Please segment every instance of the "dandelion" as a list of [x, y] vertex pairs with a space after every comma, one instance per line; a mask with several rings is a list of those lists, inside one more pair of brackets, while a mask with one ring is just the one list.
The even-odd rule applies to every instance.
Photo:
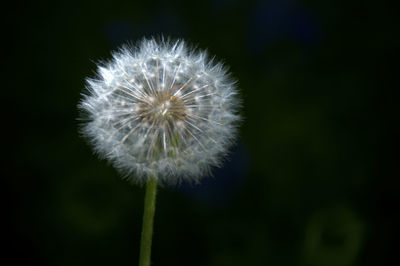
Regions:
[[138, 47], [125, 46], [113, 55], [113, 60], [99, 67], [97, 79], [87, 79], [87, 94], [79, 105], [88, 115], [88, 121], [84, 126], [83, 131], [93, 145], [97, 153], [108, 160], [130, 180], [137, 183], [146, 183], [149, 178], [154, 177], [164, 183], [176, 183], [184, 180], [197, 182], [213, 166], [218, 165], [235, 137], [238, 104], [236, 87], [221, 64], [208, 61], [205, 52], [197, 52], [189, 50], [183, 41], [159, 43], [152, 39], [142, 41]]
[[221, 63], [216, 63], [208, 58], [206, 52], [189, 49], [184, 41], [157, 41], [153, 39], [144, 39], [136, 46], [125, 46], [113, 54], [112, 60], [99, 66], [96, 79], [87, 79], [87, 91], [78, 107], [85, 112], [87, 120], [83, 127], [83, 132], [88, 138], [98, 154], [113, 164], [126, 178], [135, 183], [147, 185], [141, 249], [141, 265], [148, 265], [150, 258], [150, 250], [155, 194], [157, 182], [173, 184], [183, 181], [196, 182], [209, 171], [211, 166], [219, 166], [229, 147], [233, 142], [236, 134], [237, 122], [240, 118], [237, 112], [239, 104], [235, 83]]

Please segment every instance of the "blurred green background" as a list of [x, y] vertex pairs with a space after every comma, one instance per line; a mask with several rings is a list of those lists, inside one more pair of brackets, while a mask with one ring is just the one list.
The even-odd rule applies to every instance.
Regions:
[[153, 265], [223, 266], [228, 265], [275, 265], [328, 266], [389, 265], [396, 254], [394, 233], [399, 221], [396, 216], [399, 184], [394, 172], [395, 161], [386, 149], [394, 146], [396, 120], [389, 121], [397, 109], [396, 96], [389, 89], [395, 85], [395, 53], [399, 46], [398, 35], [394, 35], [398, 13], [384, 1], [336, 1], [296, 0], [136, 1], [50, 1], [14, 2], [11, 7], [3, 10], [5, 44], [10, 47], [3, 50], [5, 81], [2, 98], [6, 123], [4, 145], [10, 148], [3, 173], [3, 242], [6, 246], [4, 260], [12, 258], [12, 265], [137, 265], [144, 189], [122, 180], [113, 168], [93, 155], [90, 146], [78, 135], [77, 105], [87, 77], [93, 75], [98, 61], [110, 59], [110, 52], [126, 42], [161, 34], [184, 39], [224, 61], [238, 80], [243, 103], [242, 113], [245, 118], [240, 130], [240, 137], [223, 168], [213, 170], [214, 177], [205, 177], [201, 186], [164, 187], [159, 190], [153, 242]]

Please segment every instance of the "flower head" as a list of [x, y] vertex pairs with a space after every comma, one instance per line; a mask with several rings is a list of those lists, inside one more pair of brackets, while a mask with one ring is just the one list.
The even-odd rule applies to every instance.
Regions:
[[83, 125], [83, 132], [90, 140], [98, 154], [107, 159], [131, 180], [137, 183], [146, 182], [151, 176], [167, 183], [175, 183], [181, 180], [198, 181], [202, 175], [209, 171], [210, 166], [218, 165], [235, 137], [238, 105], [237, 90], [222, 64], [209, 61], [205, 52], [190, 50], [183, 41], [162, 41], [158, 42], [153, 39], [144, 39], [137, 47], [125, 46], [113, 54], [113, 60], [98, 67], [97, 79], [87, 79], [87, 91], [78, 107], [86, 112], [88, 121]]

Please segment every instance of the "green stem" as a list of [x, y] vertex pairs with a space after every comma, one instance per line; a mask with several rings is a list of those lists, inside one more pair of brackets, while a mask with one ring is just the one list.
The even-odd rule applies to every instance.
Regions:
[[142, 231], [139, 261], [139, 266], [150, 266], [151, 251], [153, 228], [153, 224], [154, 218], [156, 197], [157, 187], [157, 178], [150, 178], [147, 183], [146, 188], [144, 204], [144, 209]]

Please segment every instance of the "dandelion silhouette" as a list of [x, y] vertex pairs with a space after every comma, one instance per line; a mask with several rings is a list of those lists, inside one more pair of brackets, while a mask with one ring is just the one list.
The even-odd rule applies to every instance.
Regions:
[[197, 182], [209, 171], [211, 166], [219, 166], [229, 147], [235, 139], [237, 122], [240, 118], [237, 112], [239, 105], [235, 83], [221, 63], [216, 63], [208, 59], [206, 52], [189, 49], [184, 41], [170, 41], [150, 39], [144, 39], [136, 46], [125, 46], [113, 54], [112, 60], [99, 66], [96, 79], [87, 79], [87, 91], [78, 107], [86, 114], [86, 121], [82, 129], [98, 154], [113, 164], [128, 180], [138, 184], [147, 184], [140, 259], [140, 265], [149, 265], [152, 228], [157, 182], [173, 184], [183, 181]]

